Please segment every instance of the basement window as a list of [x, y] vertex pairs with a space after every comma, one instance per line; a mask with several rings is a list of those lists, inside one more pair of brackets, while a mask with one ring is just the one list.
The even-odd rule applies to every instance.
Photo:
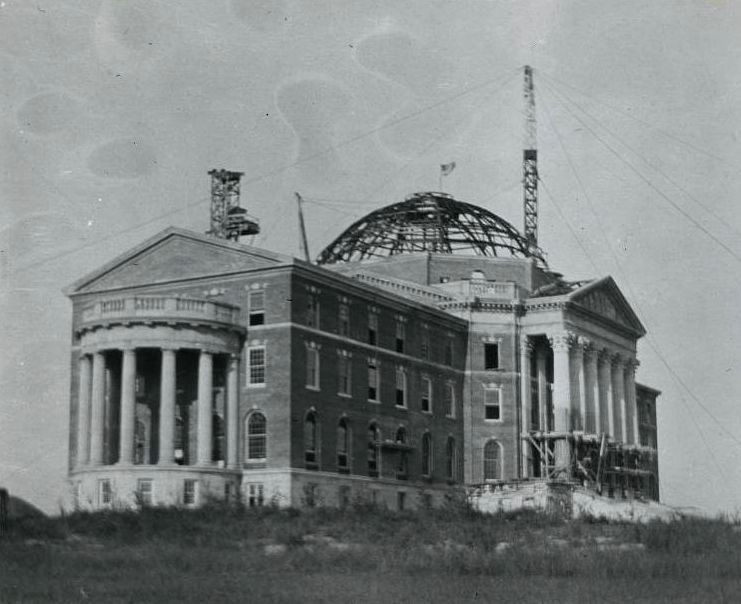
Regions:
[[184, 479], [183, 498], [183, 504], [186, 506], [192, 506], [196, 504], [197, 490], [197, 484], [196, 480], [192, 479]]
[[111, 505], [112, 501], [112, 493], [111, 484], [109, 479], [103, 479], [98, 481], [98, 498], [100, 506], [107, 506]]
[[139, 479], [137, 482], [137, 499], [140, 505], [145, 506], [151, 506], [153, 503], [153, 481], [150, 479]]
[[248, 504], [250, 508], [258, 507], [262, 507], [264, 504], [264, 485], [261, 483], [248, 483]]

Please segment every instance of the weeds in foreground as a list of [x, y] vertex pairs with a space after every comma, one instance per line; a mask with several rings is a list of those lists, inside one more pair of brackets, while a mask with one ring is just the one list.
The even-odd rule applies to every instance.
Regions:
[[[741, 536], [736, 522], [691, 518], [668, 523], [655, 522], [643, 525], [585, 521], [563, 521], [531, 511], [513, 514], [483, 515], [452, 502], [444, 508], [399, 513], [363, 504], [340, 510], [319, 507], [302, 511], [272, 507], [250, 509], [240, 505], [210, 504], [198, 509], [145, 507], [138, 511], [76, 512], [56, 518], [26, 518], [15, 521], [0, 542], [0, 567], [4, 560], [19, 572], [76, 573], [64, 565], [82, 565], [91, 572], [107, 573], [112, 565], [125, 573], [125, 568], [151, 570], [170, 564], [184, 572], [202, 573], [204, 565], [218, 569], [242, 568], [321, 572], [394, 572], [412, 575], [434, 572], [456, 575], [524, 577], [601, 577], [607, 579], [671, 577], [714, 577], [741, 578]], [[266, 544], [280, 545], [275, 555], [266, 555]]]

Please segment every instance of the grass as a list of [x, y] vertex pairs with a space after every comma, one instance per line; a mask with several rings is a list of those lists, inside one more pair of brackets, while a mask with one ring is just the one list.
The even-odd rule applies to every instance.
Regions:
[[741, 534], [738, 521], [695, 519], [640, 525], [579, 521], [562, 521], [535, 513], [495, 516], [478, 515], [460, 506], [414, 513], [396, 513], [362, 506], [345, 511], [319, 508], [303, 511], [211, 505], [197, 510], [148, 508], [139, 511], [78, 512], [55, 518], [18, 518], [0, 540], [0, 602], [237, 602], [252, 601], [368, 602], [396, 600], [446, 602], [477, 600], [534, 602], [582, 600], [668, 602], [734, 601], [741, 588]]

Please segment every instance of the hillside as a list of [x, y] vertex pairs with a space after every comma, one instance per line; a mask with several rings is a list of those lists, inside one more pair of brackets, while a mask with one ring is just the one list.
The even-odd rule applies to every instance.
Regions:
[[564, 521], [537, 514], [485, 516], [452, 504], [448, 509], [402, 514], [359, 506], [343, 511], [319, 508], [305, 511], [214, 506], [193, 510], [152, 508], [134, 512], [77, 513], [57, 518], [25, 518], [12, 523], [9, 533], [0, 539], [0, 602], [151, 602], [308, 601], [312, 602], [413, 601], [597, 601], [733, 601], [741, 588], [741, 527], [738, 520], [684, 519], [669, 523], [623, 524], [594, 521]]

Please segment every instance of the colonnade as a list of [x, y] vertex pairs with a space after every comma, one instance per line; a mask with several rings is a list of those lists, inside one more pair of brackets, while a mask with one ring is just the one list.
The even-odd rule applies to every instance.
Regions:
[[[523, 433], [533, 429], [560, 434], [578, 431], [588, 434], [607, 434], [610, 439], [628, 444], [639, 444], [639, 437], [635, 382], [635, 372], [638, 362], [633, 356], [611, 350], [587, 338], [568, 332], [546, 334], [553, 354], [552, 403], [553, 418], [552, 423], [547, 415], [547, 390], [548, 386], [547, 363], [547, 348], [542, 345], [535, 346], [532, 338], [524, 336], [520, 348], [521, 384], [521, 416], [523, 420]], [[540, 414], [539, 425], [532, 426], [532, 384], [530, 370], [533, 352], [535, 353], [535, 368]], [[569, 463], [569, 443], [565, 438], [555, 440], [556, 465]], [[529, 441], [522, 439], [523, 473], [527, 474], [530, 452]]]
[[[79, 357], [79, 387], [77, 441], [77, 467], [104, 465], [105, 398], [106, 350], [97, 350]], [[159, 466], [175, 465], [175, 434], [177, 349], [160, 347], [161, 357], [159, 404]], [[137, 348], [120, 348], [121, 353], [119, 465], [134, 464], [135, 449]], [[213, 352], [200, 349], [198, 359], [196, 465], [207, 466], [213, 464]], [[238, 394], [239, 356], [231, 354], [227, 363], [225, 426], [227, 467], [236, 468], [238, 463]]]

